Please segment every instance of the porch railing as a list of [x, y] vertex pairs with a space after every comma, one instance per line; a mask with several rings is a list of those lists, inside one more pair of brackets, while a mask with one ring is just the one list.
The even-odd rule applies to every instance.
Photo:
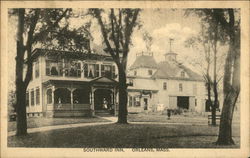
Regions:
[[70, 104], [54, 104], [54, 110], [89, 110], [90, 108], [90, 104], [72, 104], [74, 105]]

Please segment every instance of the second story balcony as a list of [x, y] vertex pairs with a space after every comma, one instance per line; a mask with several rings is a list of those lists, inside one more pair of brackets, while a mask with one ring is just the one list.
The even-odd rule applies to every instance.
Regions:
[[[53, 78], [71, 80], [69, 79], [76, 80], [91, 80], [95, 78], [104, 76], [111, 79], [117, 79], [117, 69], [111, 57], [107, 55], [91, 54], [82, 53], [74, 52], [68, 52], [47, 50], [42, 50], [38, 49], [35, 53], [39, 53], [39, 55], [35, 57], [35, 67], [33, 77], [37, 72], [41, 72], [40, 76], [44, 79], [48, 79]], [[41, 69], [41, 71], [38, 70]], [[37, 74], [36, 77], [37, 79]]]

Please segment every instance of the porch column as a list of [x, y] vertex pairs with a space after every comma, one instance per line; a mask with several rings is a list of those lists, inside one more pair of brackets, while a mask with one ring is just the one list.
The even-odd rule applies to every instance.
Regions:
[[65, 77], [65, 59], [63, 57], [62, 61], [63, 71], [63, 77]]
[[118, 93], [116, 89], [114, 91], [114, 108], [115, 116], [119, 115], [118, 114], [118, 108], [117, 105], [118, 107], [117, 103], [118, 97], [117, 99], [118, 95], [117, 96]]
[[70, 91], [71, 103], [71, 108], [73, 111], [73, 91], [75, 90], [71, 89]]
[[52, 104], [54, 107], [54, 96], [55, 86], [52, 86]]
[[94, 116], [95, 115], [94, 102], [94, 96], [95, 88], [91, 87], [90, 97], [91, 99], [90, 98], [91, 102], [89, 103], [91, 103], [90, 107], [91, 111], [91, 115]]

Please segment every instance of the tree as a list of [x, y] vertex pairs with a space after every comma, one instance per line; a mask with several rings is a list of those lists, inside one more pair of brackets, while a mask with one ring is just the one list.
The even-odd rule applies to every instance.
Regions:
[[106, 46], [106, 50], [112, 57], [118, 68], [119, 80], [119, 87], [118, 85], [119, 93], [119, 106], [118, 119], [118, 123], [127, 123], [127, 91], [126, 76], [127, 62], [127, 58], [129, 51], [129, 47], [131, 43], [131, 37], [134, 29], [138, 24], [137, 19], [139, 15], [140, 9], [113, 9], [113, 8], [108, 11], [106, 9], [106, 14], [108, 14], [108, 20], [105, 20], [105, 11], [100, 9], [90, 9], [90, 14], [94, 16], [97, 20], [100, 26], [104, 42]]
[[240, 20], [239, 11], [236, 9], [198, 9], [198, 14], [202, 20], [207, 21], [205, 20], [213, 19], [220, 29], [220, 34], [224, 36], [223, 38], [225, 43], [229, 46], [228, 52], [227, 52], [225, 60], [224, 72], [223, 81], [223, 89], [224, 99], [220, 122], [219, 133], [217, 144], [223, 145], [227, 145], [234, 144], [232, 137], [232, 123], [234, 108], [240, 92]]
[[[210, 100], [209, 102], [210, 99], [208, 99], [208, 103], [210, 103], [211, 107], [212, 117], [212, 125], [216, 125], [216, 110], [219, 105], [218, 94], [218, 85], [220, 81], [223, 76], [219, 76], [219, 73], [223, 62], [219, 61], [220, 63], [218, 66], [218, 60], [220, 60], [224, 58], [224, 53], [220, 52], [221, 54], [219, 57], [218, 52], [218, 47], [223, 46], [228, 43], [226, 43], [227, 38], [226, 35], [218, 21], [214, 15], [215, 10], [211, 9], [194, 9], [196, 10], [191, 10], [191, 13], [195, 13], [197, 15], [201, 18], [201, 29], [203, 33], [197, 38], [202, 38], [206, 39], [200, 41], [205, 41], [205, 44], [203, 44], [204, 50], [207, 55], [205, 46], [209, 48], [209, 51], [213, 52], [213, 58], [209, 53], [209, 56], [205, 55], [207, 59], [208, 56], [210, 58], [206, 61], [210, 61], [212, 63], [213, 69], [213, 76], [212, 78], [209, 74], [210, 64], [208, 64], [207, 70], [208, 78], [210, 82], [207, 85], [207, 89], [209, 89], [212, 87], [214, 96], [214, 100], [213, 105]], [[209, 90], [208, 91], [208, 98], [209, 98], [210, 94]], [[190, 10], [187, 10], [188, 14], [190, 13]], [[210, 79], [213, 78], [213, 80]]]
[[[62, 9], [24, 9], [13, 9], [11, 14], [17, 14], [18, 18], [17, 31], [17, 36], [16, 45], [17, 43], [16, 52], [16, 83], [15, 81], [16, 87], [16, 101], [17, 123], [17, 127], [16, 136], [27, 135], [27, 128], [26, 107], [25, 100], [26, 96], [26, 92], [27, 88], [32, 76], [32, 53], [33, 47], [36, 42], [41, 41], [41, 33], [44, 29], [43, 36], [44, 37], [48, 36], [56, 27], [59, 27], [59, 23], [62, 18], [65, 17], [69, 9], [64, 10]], [[27, 68], [26, 74], [24, 74], [24, 70], [26, 64]], [[24, 35], [27, 37], [25, 45]], [[45, 13], [48, 16], [44, 16]]]
[[232, 137], [232, 121], [234, 109], [237, 100], [240, 92], [240, 19], [236, 17], [239, 10], [233, 9], [214, 9], [213, 15], [227, 35], [228, 39], [229, 48], [226, 59], [224, 70], [223, 86], [224, 100], [220, 122], [219, 135], [217, 142], [217, 144], [226, 145], [234, 144]]
[[205, 25], [203, 24], [201, 24], [201, 29], [200, 33], [196, 36], [191, 37], [185, 41], [185, 46], [187, 47], [191, 47], [200, 53], [199, 59], [195, 60], [194, 61], [193, 59], [191, 64], [195, 66], [200, 68], [202, 74], [205, 81], [206, 88], [208, 96], [206, 103], [206, 108], [208, 107], [210, 111], [210, 109], [212, 106], [211, 92], [212, 88], [211, 89], [212, 84], [211, 69], [212, 60], [211, 49], [211, 42], [208, 38], [208, 32]]

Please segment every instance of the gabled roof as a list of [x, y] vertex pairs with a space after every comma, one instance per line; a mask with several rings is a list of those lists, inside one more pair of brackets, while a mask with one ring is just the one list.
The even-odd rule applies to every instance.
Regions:
[[157, 68], [157, 64], [153, 56], [145, 55], [140, 55], [142, 56], [138, 56], [133, 64], [131, 65], [130, 69], [141, 68], [155, 68], [155, 69]]
[[99, 77], [94, 79], [89, 82], [91, 83], [106, 83], [117, 84], [118, 82], [117, 81], [103, 76], [104, 77]]
[[[198, 74], [194, 72], [185, 66], [175, 61], [171, 62], [163, 61], [158, 64], [158, 70], [153, 74], [152, 78], [172, 79], [183, 80], [199, 81], [203, 81], [203, 77]], [[187, 74], [187, 77], [184, 78], [179, 76], [178, 73], [179, 72], [180, 72], [183, 71]]]

